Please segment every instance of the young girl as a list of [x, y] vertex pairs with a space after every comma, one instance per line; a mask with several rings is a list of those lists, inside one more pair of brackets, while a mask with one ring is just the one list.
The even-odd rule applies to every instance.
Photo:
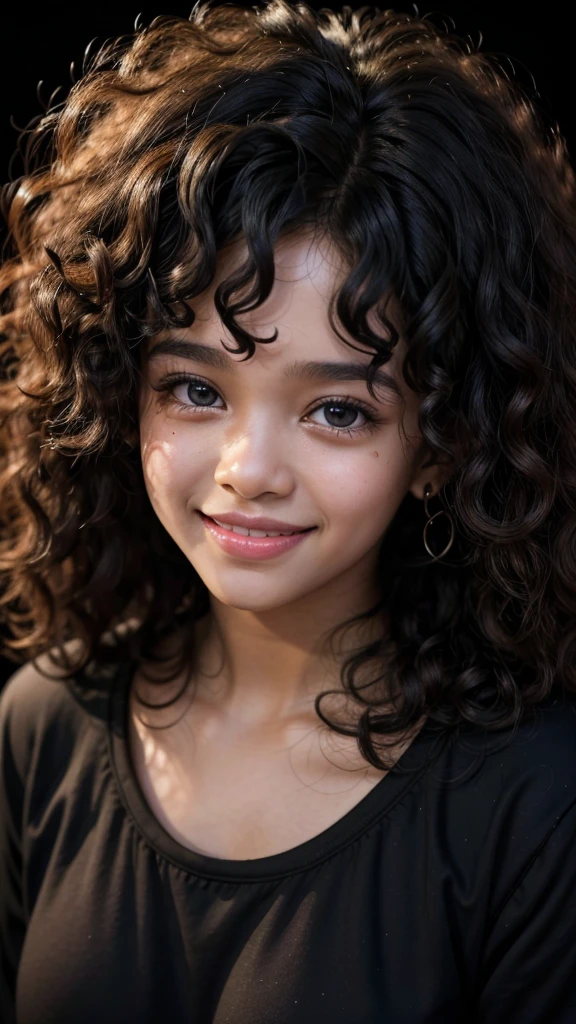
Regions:
[[66, 101], [48, 110], [26, 136], [25, 175], [3, 189], [9, 245], [1, 275], [1, 599], [5, 654], [18, 664], [0, 698], [0, 989], [4, 1024], [188, 1023], [201, 1024], [567, 1024], [576, 1020], [576, 344], [576, 186], [563, 139], [494, 59], [420, 16], [367, 7], [339, 12], [273, 0], [258, 8], [196, 4], [189, 21], [165, 16], [93, 55]]

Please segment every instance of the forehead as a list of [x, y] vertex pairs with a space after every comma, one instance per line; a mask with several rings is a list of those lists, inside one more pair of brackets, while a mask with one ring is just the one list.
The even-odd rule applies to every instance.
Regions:
[[[342, 344], [331, 329], [327, 315], [330, 299], [346, 278], [348, 268], [335, 245], [326, 239], [317, 240], [310, 232], [301, 231], [280, 239], [274, 247], [274, 283], [270, 294], [258, 308], [238, 315], [238, 322], [256, 336], [269, 336], [274, 328], [278, 326], [278, 339], [303, 337], [308, 344], [312, 337], [333, 337], [336, 343]], [[221, 255], [214, 280], [206, 292], [194, 299], [194, 309], [207, 325], [221, 323], [213, 302], [214, 293], [221, 282], [243, 264], [248, 255], [245, 241], [238, 241]], [[339, 329], [345, 333], [341, 324]]]
[[[270, 337], [276, 330], [277, 338], [271, 345], [257, 346], [257, 356], [266, 360], [268, 365], [283, 363], [284, 359], [301, 358], [305, 350], [309, 357], [337, 358], [369, 364], [375, 352], [370, 348], [364, 348], [338, 323], [338, 329], [354, 347], [344, 343], [333, 330], [328, 319], [329, 301], [345, 279], [348, 269], [339, 251], [328, 239], [317, 240], [310, 231], [300, 230], [279, 240], [274, 247], [274, 281], [270, 294], [257, 308], [236, 315], [237, 322], [255, 337]], [[196, 339], [221, 349], [221, 340], [229, 347], [236, 348], [235, 339], [223, 324], [214, 304], [214, 295], [219, 285], [249, 259], [246, 243], [240, 239], [219, 253], [216, 273], [209, 287], [190, 301], [196, 317], [191, 329], [169, 331], [170, 335]], [[401, 336], [387, 365], [389, 371], [397, 371], [405, 351]], [[393, 296], [389, 294], [385, 314], [399, 325], [399, 310]], [[379, 335], [387, 337], [387, 333], [372, 309], [367, 319], [370, 325]], [[242, 361], [244, 354], [230, 356], [233, 360]], [[148, 351], [154, 347], [155, 338], [147, 346]]]
[[[326, 314], [331, 295], [345, 275], [345, 269], [335, 249], [327, 244], [315, 242], [310, 235], [303, 233], [280, 240], [274, 248], [274, 282], [269, 296], [255, 309], [238, 315], [238, 322], [248, 327], [255, 336], [270, 335], [269, 325], [274, 324], [280, 328], [285, 321], [293, 332], [310, 331], [327, 325]], [[219, 284], [244, 264], [248, 257], [247, 246], [240, 240], [220, 255], [216, 275], [209, 288], [194, 300], [194, 308], [199, 318], [209, 324], [219, 320], [213, 301], [214, 294]]]

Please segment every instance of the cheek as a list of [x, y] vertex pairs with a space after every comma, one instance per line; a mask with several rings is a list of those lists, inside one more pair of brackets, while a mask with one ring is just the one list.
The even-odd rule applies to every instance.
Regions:
[[203, 450], [201, 446], [192, 444], [190, 437], [160, 415], [149, 412], [140, 418], [141, 458], [146, 489], [152, 503], [156, 510], [162, 507], [171, 507], [174, 511], [181, 495], [184, 502], [191, 490], [206, 473], [210, 459], [209, 452]]
[[373, 533], [378, 536], [388, 524], [404, 497], [409, 484], [409, 467], [401, 448], [397, 451], [381, 447], [377, 450], [371, 448], [365, 453], [354, 452], [352, 456], [335, 461], [326, 459], [313, 476], [313, 490], [317, 504], [332, 527], [336, 527], [340, 524], [345, 531], [351, 527], [364, 533]]

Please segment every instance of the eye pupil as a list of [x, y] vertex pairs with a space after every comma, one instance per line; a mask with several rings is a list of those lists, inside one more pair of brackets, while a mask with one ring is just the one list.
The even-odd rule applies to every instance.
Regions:
[[211, 401], [205, 401], [207, 397], [210, 398], [210, 392], [213, 398], [215, 394], [214, 389], [200, 382], [190, 382], [188, 385], [188, 393], [191, 398], [193, 389], [195, 393], [193, 398], [199, 401], [200, 404], [205, 404], [209, 405]]
[[[341, 404], [331, 403], [326, 407], [328, 411], [327, 415], [334, 415], [334, 410], [339, 411], [335, 414], [337, 422], [335, 425], [340, 426], [352, 426], [357, 415], [357, 410], [350, 406], [346, 406]], [[347, 416], [351, 418], [350, 422], [343, 424], [341, 419]]]

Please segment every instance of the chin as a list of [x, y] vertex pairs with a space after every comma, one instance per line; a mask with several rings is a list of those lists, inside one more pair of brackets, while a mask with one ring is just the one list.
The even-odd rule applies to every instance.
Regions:
[[228, 607], [243, 611], [258, 613], [272, 611], [292, 603], [305, 595], [286, 592], [279, 593], [273, 587], [267, 588], [266, 592], [259, 591], [253, 595], [250, 594], [250, 587], [243, 586], [237, 590], [233, 588], [226, 590], [217, 587], [213, 588], [206, 584], [213, 597], [222, 604]]

